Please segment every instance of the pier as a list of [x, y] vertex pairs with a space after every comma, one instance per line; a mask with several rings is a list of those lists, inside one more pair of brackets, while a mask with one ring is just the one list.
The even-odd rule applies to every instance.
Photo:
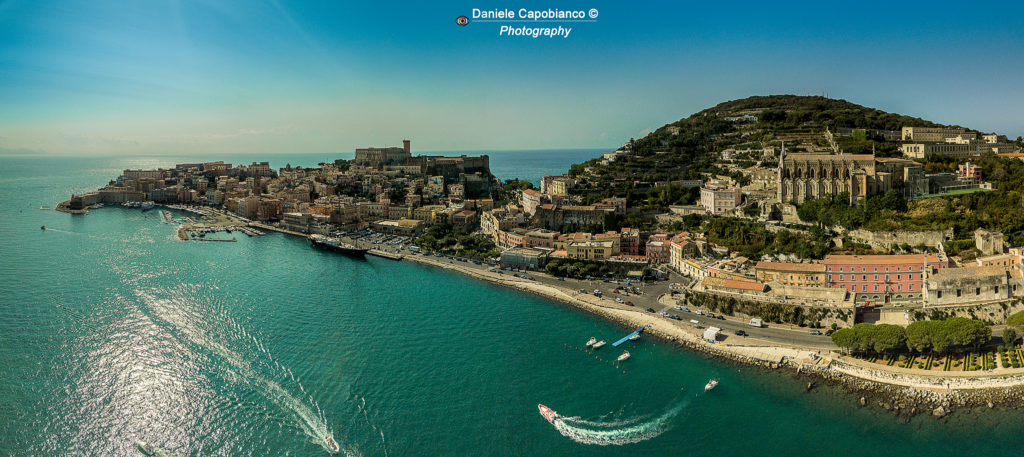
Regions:
[[389, 259], [398, 261], [403, 259], [404, 257], [403, 255], [395, 253], [391, 253], [384, 251], [376, 249], [370, 249], [367, 253], [375, 256]]
[[646, 327], [645, 326], [640, 328], [619, 340], [612, 344], [613, 347], [616, 347], [629, 340], [630, 338], [643, 332], [643, 331]]

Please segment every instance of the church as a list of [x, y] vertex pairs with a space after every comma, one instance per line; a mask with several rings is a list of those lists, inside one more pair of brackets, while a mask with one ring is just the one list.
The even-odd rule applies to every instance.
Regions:
[[778, 164], [777, 181], [777, 191], [779, 202], [801, 204], [806, 201], [847, 192], [850, 197], [850, 203], [854, 204], [863, 198], [882, 194], [894, 189], [902, 190], [905, 194], [913, 188], [920, 179], [925, 179], [921, 165], [910, 160], [895, 158], [876, 158], [871, 154], [784, 154]]

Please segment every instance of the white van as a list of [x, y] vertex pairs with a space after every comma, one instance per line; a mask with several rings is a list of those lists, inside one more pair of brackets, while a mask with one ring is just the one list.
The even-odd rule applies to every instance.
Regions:
[[749, 325], [751, 326], [760, 328], [763, 327], [763, 323], [761, 318], [753, 318], [749, 321]]

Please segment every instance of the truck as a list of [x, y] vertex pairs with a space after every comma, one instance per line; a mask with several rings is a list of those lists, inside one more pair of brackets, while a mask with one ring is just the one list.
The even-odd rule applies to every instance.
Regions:
[[763, 327], [763, 323], [761, 318], [752, 318], [749, 322], [750, 326], [759, 328]]

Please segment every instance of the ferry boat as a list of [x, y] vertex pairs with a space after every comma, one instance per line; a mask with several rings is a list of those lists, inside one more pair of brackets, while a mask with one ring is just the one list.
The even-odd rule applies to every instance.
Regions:
[[329, 450], [333, 453], [339, 452], [340, 448], [338, 444], [334, 439], [333, 436], [327, 435], [325, 437], [325, 441]]
[[718, 385], [719, 381], [717, 378], [713, 378], [707, 383], [704, 390], [706, 392], [714, 388]]
[[587, 341], [586, 346], [588, 347], [592, 347], [597, 341], [595, 337], [592, 337]]
[[148, 201], [141, 203], [140, 207], [141, 207], [142, 211], [146, 211], [150, 210], [154, 208], [154, 202], [152, 201]]
[[598, 341], [592, 345], [593, 350], [594, 349], [597, 349], [604, 346], [607, 343], [603, 340], [599, 341]]
[[363, 257], [368, 251], [368, 249], [360, 248], [343, 242], [336, 238], [319, 235], [311, 235], [309, 239], [312, 246], [316, 248], [338, 252], [342, 254], [357, 257]]
[[147, 456], [153, 456], [156, 452], [156, 448], [150, 444], [143, 441], [136, 441], [136, 446], [140, 452]]
[[541, 415], [553, 425], [555, 420], [559, 419], [559, 415], [554, 411], [546, 406], [542, 404], [538, 404], [538, 408]]
[[618, 356], [617, 360], [621, 362], [627, 360], [631, 355], [628, 351], [624, 351], [620, 356]]

